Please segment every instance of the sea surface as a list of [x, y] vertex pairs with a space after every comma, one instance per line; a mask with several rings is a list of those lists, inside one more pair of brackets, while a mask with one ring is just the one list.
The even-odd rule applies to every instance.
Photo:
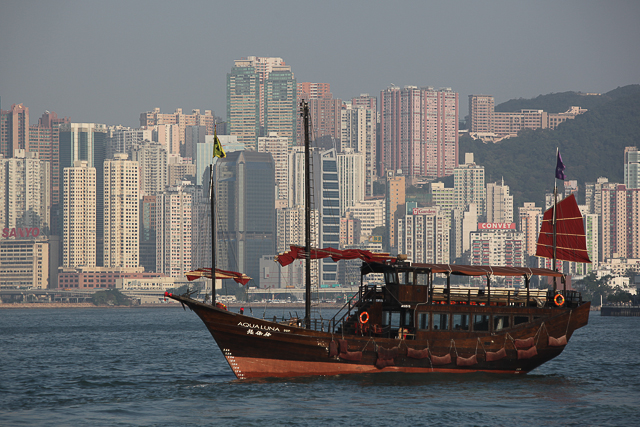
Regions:
[[[421, 426], [640, 426], [640, 317], [603, 317], [592, 311], [589, 325], [577, 331], [564, 352], [560, 356], [525, 376], [477, 374], [385, 374], [260, 381], [237, 381], [209, 332], [194, 313], [177, 308], [94, 309], [5, 309], [0, 311], [0, 426], [193, 426], [208, 425], [263, 426], [279, 425], [292, 426]], [[281, 316], [283, 310], [267, 310], [266, 317]], [[252, 308], [253, 314], [262, 318], [264, 309]]]

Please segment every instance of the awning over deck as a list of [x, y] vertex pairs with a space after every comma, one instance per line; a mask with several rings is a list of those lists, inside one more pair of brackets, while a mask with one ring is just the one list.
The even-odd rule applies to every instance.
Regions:
[[413, 263], [410, 268], [419, 269], [423, 268], [429, 270], [433, 273], [442, 274], [447, 274], [469, 276], [485, 276], [489, 274], [495, 276], [519, 276], [532, 275], [554, 277], [562, 277], [563, 273], [541, 268], [493, 266], [482, 265], [480, 266], [448, 264], [421, 264]]

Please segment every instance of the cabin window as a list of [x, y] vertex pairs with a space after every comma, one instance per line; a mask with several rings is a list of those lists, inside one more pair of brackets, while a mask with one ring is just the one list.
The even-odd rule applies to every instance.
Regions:
[[412, 318], [412, 312], [410, 311], [406, 311], [404, 314], [404, 325], [402, 326], [408, 327], [412, 327], [414, 326]]
[[390, 284], [394, 284], [397, 283], [396, 276], [395, 278], [395, 273], [391, 271], [387, 272], [385, 272], [385, 282]]
[[428, 285], [428, 274], [422, 273], [418, 273], [416, 277], [416, 284], [419, 285], [425, 286]]
[[392, 328], [399, 328], [400, 326], [400, 312], [394, 311], [395, 312], [391, 312], [390, 320], [390, 324]]
[[420, 313], [419, 316], [419, 329], [423, 329], [424, 330], [429, 329], [429, 313]]
[[509, 328], [509, 316], [494, 316], [493, 319], [494, 331], [499, 331], [506, 328]]
[[527, 323], [529, 322], [529, 317], [527, 316], [514, 316], [514, 323], [513, 321], [514, 326], [516, 326], [520, 324]]
[[476, 331], [489, 331], [489, 316], [487, 315], [482, 315], [476, 314], [475, 316], [474, 314], [473, 330]]
[[442, 313], [433, 313], [433, 320], [432, 324], [433, 326], [433, 330], [448, 330], [448, 322], [449, 318], [448, 314]]
[[468, 331], [469, 329], [469, 315], [467, 314], [454, 314], [453, 316], [453, 320], [452, 324], [454, 330], [463, 331]]
[[400, 273], [401, 277], [401, 283], [404, 284], [410, 285], [413, 284], [413, 272], [409, 271], [405, 271], [407, 272], [402, 272]]

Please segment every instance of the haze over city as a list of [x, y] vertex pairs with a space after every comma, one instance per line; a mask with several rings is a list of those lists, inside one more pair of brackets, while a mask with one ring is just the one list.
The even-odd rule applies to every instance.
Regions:
[[[48, 109], [75, 121], [138, 126], [139, 113], [159, 107], [162, 111], [212, 109], [217, 117], [226, 117], [226, 76], [236, 59], [251, 55], [281, 57], [290, 65], [298, 81], [328, 82], [335, 98], [349, 99], [364, 92], [376, 96], [390, 84], [442, 87], [450, 87], [464, 98], [471, 93], [493, 94], [497, 104], [513, 98], [529, 98], [548, 93], [568, 91], [603, 92], [639, 81], [640, 4], [632, 1], [596, 2], [573, 1], [557, 2], [461, 1], [432, 4], [420, 1], [381, 2], [361, 1], [346, 2], [326, 1], [318, 3], [281, 1], [259, 2], [208, 2], [126, 1], [95, 2], [65, 1], [57, 2], [4, 2], [0, 7], [0, 37], [5, 41], [0, 48], [0, 93], [3, 109], [15, 103], [25, 103], [35, 118]], [[466, 102], [461, 102], [461, 119], [467, 112]]]

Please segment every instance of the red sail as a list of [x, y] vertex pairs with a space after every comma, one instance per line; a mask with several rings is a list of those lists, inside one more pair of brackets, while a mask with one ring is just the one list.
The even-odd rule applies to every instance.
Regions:
[[[242, 285], [246, 285], [251, 279], [251, 278], [242, 273], [235, 272], [231, 271], [223, 270], [216, 268], [216, 279], [231, 279]], [[202, 277], [211, 278], [211, 268], [203, 268], [201, 269], [195, 270], [187, 273], [186, 275], [188, 280], [192, 281]]]
[[[328, 247], [330, 248], [319, 249], [311, 248], [310, 259], [332, 258], [335, 263], [340, 260], [357, 259], [361, 259], [366, 262], [377, 262], [381, 263], [395, 260], [395, 257], [391, 257], [388, 253], [374, 253], [370, 251], [357, 249], [340, 250]], [[276, 261], [283, 266], [289, 265], [296, 259], [306, 259], [305, 247], [292, 245], [290, 248], [291, 250], [276, 257]]]
[[[556, 258], [560, 260], [584, 263], [591, 263], [586, 246], [586, 241], [583, 218], [573, 194], [558, 203], [556, 207]], [[536, 256], [553, 259], [553, 207], [545, 211], [537, 245]]]

